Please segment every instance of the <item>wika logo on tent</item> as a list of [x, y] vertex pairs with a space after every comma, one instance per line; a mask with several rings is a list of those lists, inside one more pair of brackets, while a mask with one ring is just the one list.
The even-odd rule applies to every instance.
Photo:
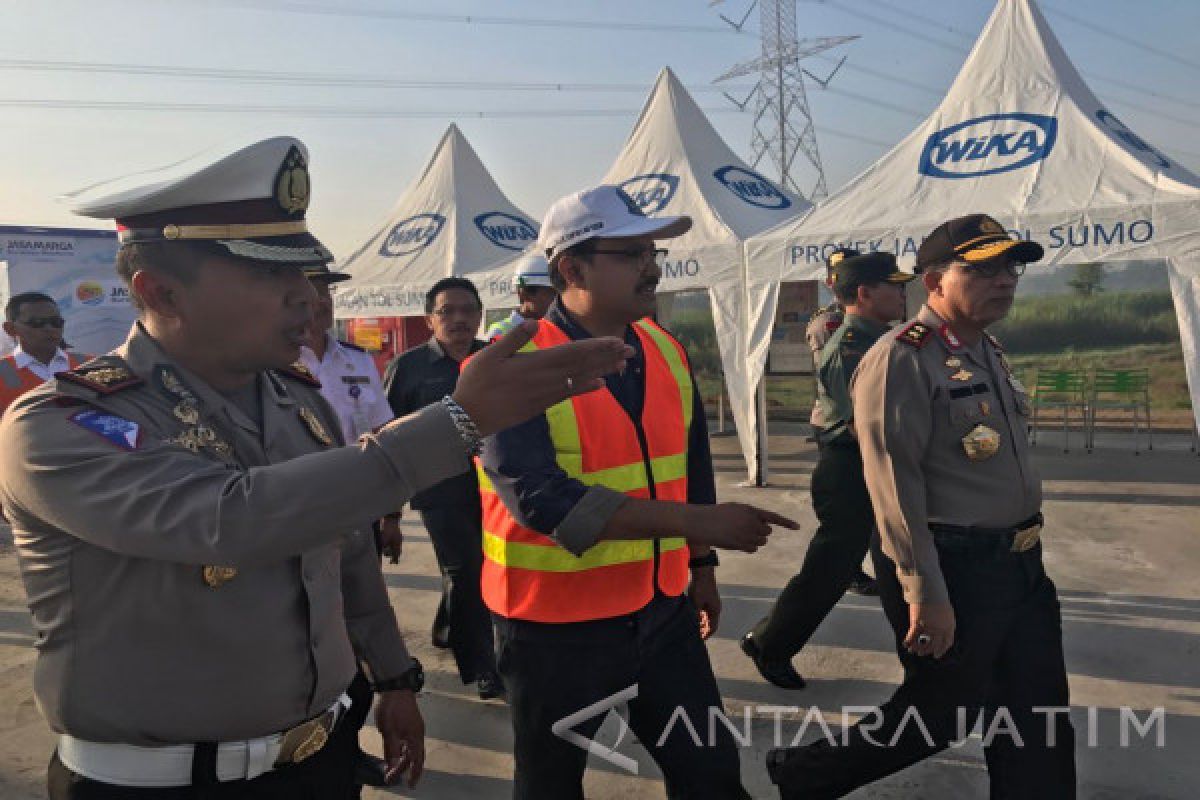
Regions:
[[1170, 169], [1172, 164], [1166, 157], [1131, 130], [1117, 117], [1105, 109], [1100, 109], [1095, 115], [1102, 125], [1127, 146], [1153, 161], [1156, 165], [1164, 169]]
[[978, 117], [946, 128], [931, 135], [925, 144], [918, 169], [919, 173], [937, 178], [956, 179], [986, 176], [1024, 168], [1046, 158], [1052, 152], [1057, 136], [1058, 123], [1056, 117], [1022, 113], [1005, 113]]
[[434, 213], [423, 213], [408, 218], [399, 222], [392, 228], [380, 249], [380, 255], [387, 257], [394, 257], [418, 252], [428, 246], [438, 236], [445, 224], [445, 219], [442, 215]]
[[674, 175], [662, 173], [649, 173], [633, 177], [623, 182], [618, 186], [627, 193], [644, 214], [652, 214], [662, 210], [670, 203], [679, 185], [679, 177]]
[[715, 178], [740, 199], [749, 204], [763, 208], [776, 210], [785, 209], [791, 206], [791, 200], [766, 178], [746, 168], [732, 165], [720, 168], [713, 173]]
[[529, 220], [507, 213], [495, 211], [477, 215], [474, 219], [474, 223], [480, 231], [492, 244], [509, 250], [522, 251], [532, 242], [537, 239], [537, 229]]

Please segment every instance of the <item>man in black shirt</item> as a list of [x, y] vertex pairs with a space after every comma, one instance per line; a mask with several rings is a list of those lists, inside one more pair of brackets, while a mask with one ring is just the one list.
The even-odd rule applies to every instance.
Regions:
[[[476, 474], [472, 469], [412, 496], [411, 507], [419, 513], [432, 542], [442, 575], [443, 592], [433, 627], [434, 645], [452, 649], [463, 683], [476, 682], [481, 699], [491, 699], [503, 695], [503, 687], [496, 673], [491, 619], [480, 594], [482, 516]], [[482, 304], [476, 288], [467, 278], [446, 278], [436, 283], [426, 295], [426, 318], [433, 335], [426, 343], [409, 350], [390, 363], [383, 382], [391, 408], [398, 418], [454, 392], [462, 361], [486, 344], [475, 337], [481, 322]]]

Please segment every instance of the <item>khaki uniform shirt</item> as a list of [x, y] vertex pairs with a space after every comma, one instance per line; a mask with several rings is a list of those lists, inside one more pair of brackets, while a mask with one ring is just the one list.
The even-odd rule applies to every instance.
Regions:
[[[35, 694], [52, 729], [88, 740], [146, 745], [242, 740], [278, 732], [325, 711], [346, 689], [361, 658], [375, 679], [395, 677], [411, 665], [391, 607], [369, 532], [369, 522], [399, 507], [410, 494], [466, 469], [469, 461], [448, 413], [439, 406], [425, 409], [342, 448], [337, 421], [315, 386], [294, 375], [269, 371], [258, 376], [262, 429], [231, 403], [168, 357], [139, 325], [122, 348], [77, 370], [92, 388], [58, 378], [21, 397], [0, 422], [0, 496], [11, 524], [36, 633]], [[226, 580], [215, 587], [205, 580], [215, 574]], [[234, 567], [236, 574], [208, 569]]]
[[[806, 340], [812, 353], [814, 377], [818, 371], [822, 353], [829, 340], [842, 324], [844, 314], [840, 305], [836, 301], [818, 310], [810, 320], [806, 328]], [[818, 379], [816, 383], [816, 396], [810, 418], [810, 423], [817, 431], [825, 428], [828, 422], [824, 414], [821, 397], [823, 389]]]
[[[1041, 483], [1029, 459], [1027, 424], [1030, 406], [1024, 389], [1011, 372], [996, 341], [987, 336], [972, 348], [962, 344], [934, 311], [925, 305], [913, 321], [884, 335], [860, 363], [852, 385], [855, 426], [863, 458], [865, 474], [885, 552], [895, 561], [907, 602], [935, 603], [949, 601], [928, 523], [1001, 528], [1018, 524], [1040, 511]], [[963, 439], [974, 431], [998, 436], [998, 447], [991, 456], [971, 458]]]

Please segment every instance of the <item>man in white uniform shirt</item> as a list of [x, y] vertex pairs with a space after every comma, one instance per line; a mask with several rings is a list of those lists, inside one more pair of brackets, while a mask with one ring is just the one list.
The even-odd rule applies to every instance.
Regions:
[[317, 295], [308, 346], [302, 347], [299, 361], [321, 384], [321, 392], [339, 417], [346, 443], [353, 443], [363, 434], [373, 431], [394, 418], [381, 384], [377, 369], [371, 355], [361, 348], [336, 339], [330, 331], [334, 321], [330, 285], [348, 279], [349, 275], [331, 271], [324, 266], [304, 270]]

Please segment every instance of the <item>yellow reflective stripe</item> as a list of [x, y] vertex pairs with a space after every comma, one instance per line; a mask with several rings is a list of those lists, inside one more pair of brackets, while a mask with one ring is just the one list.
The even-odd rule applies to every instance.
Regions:
[[526, 543], [506, 542], [503, 538], [485, 530], [483, 534], [483, 550], [486, 558], [502, 566], [520, 568], [546, 572], [578, 572], [612, 565], [650, 561], [653, 557], [653, 540], [608, 541], [600, 542], [577, 556], [556, 545], [538, 545]]
[[495, 488], [482, 465], [477, 465], [476, 471], [480, 492], [495, 493]]
[[673, 341], [654, 324], [646, 320], [641, 320], [635, 324], [654, 341], [666, 361], [679, 389], [684, 421], [685, 437], [687, 431], [690, 431], [694, 409], [694, 391], [691, 376], [681, 357], [680, 352]]
[[667, 538], [659, 540], [660, 544], [660, 552], [665, 553], [681, 549], [687, 546], [686, 539], [684, 538]]
[[656, 486], [662, 484], [686, 478], [688, 469], [686, 453], [664, 456], [652, 459], [651, 464]]

